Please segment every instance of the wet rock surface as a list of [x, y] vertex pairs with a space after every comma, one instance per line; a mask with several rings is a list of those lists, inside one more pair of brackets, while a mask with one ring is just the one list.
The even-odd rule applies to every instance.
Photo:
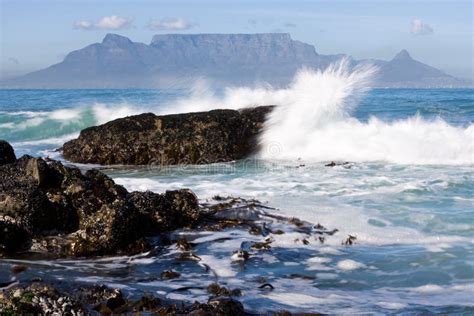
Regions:
[[96, 170], [90, 170], [83, 174], [79, 169], [66, 166], [57, 161], [46, 161], [40, 158], [24, 156], [13, 162], [0, 166], [0, 252], [11, 253], [28, 250], [53, 253], [60, 256], [79, 256], [102, 255], [124, 253], [128, 254], [146, 251], [149, 247], [145, 237], [192, 225], [198, 220], [200, 213], [196, 196], [189, 190], [168, 191], [163, 194], [148, 192], [129, 192], [104, 174]]
[[[200, 203], [192, 191], [184, 189], [158, 194], [151, 192], [130, 192], [96, 169], [84, 173], [79, 169], [66, 166], [57, 161], [25, 156], [0, 168], [0, 267], [6, 267], [10, 274], [0, 273], [0, 313], [17, 314], [65, 314], [76, 315], [99, 314], [130, 314], [136, 312], [164, 315], [247, 315], [243, 305], [252, 296], [278, 291], [279, 276], [253, 277], [236, 286], [229, 283], [220, 271], [258, 269], [271, 256], [283, 261], [289, 255], [283, 247], [290, 242], [292, 247], [302, 249], [293, 253], [307, 259], [309, 247], [317, 247], [337, 232], [296, 218], [287, 218], [267, 211], [272, 208], [256, 200], [218, 196]], [[214, 263], [207, 249], [221, 245], [231, 240], [232, 247], [215, 254], [220, 258]], [[109, 285], [128, 284], [121, 290], [98, 285], [94, 286], [86, 285], [90, 277], [96, 284], [108, 279]], [[140, 263], [157, 265], [157, 272], [143, 274], [137, 267]], [[290, 280], [309, 278], [289, 272], [286, 266], [285, 272]], [[160, 297], [148, 295], [148, 286], [159, 289]], [[26, 265], [18, 265], [18, 259]], [[140, 289], [130, 288], [138, 284]], [[112, 256], [100, 258], [95, 256]]]
[[119, 289], [115, 289], [102, 285], [83, 287], [72, 289], [61, 289], [51, 284], [39, 281], [41, 282], [28, 282], [16, 284], [0, 292], [0, 313], [8, 315], [21, 315], [25, 314], [38, 315], [102, 315], [142, 313], [157, 315], [250, 315], [245, 312], [243, 305], [239, 302], [230, 298], [212, 298], [206, 303], [196, 302], [192, 304], [180, 302], [163, 301], [153, 296], [145, 295], [138, 299], [129, 299]]
[[190, 113], [159, 116], [149, 113], [118, 119], [100, 126], [87, 128], [81, 132], [79, 137], [64, 144], [62, 149], [64, 157], [70, 161], [83, 163], [138, 165], [152, 164], [156, 165], [203, 164], [230, 161], [243, 158], [253, 153], [257, 146], [256, 136], [261, 132], [267, 114], [271, 112], [273, 105], [239, 110], [214, 110], [207, 112]]

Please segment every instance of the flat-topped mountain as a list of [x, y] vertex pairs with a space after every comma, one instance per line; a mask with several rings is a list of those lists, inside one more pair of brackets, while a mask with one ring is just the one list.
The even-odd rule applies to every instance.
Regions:
[[[175, 34], [155, 35], [149, 45], [132, 41], [125, 37], [114, 34], [107, 34], [101, 43], [96, 43], [68, 54], [62, 62], [21, 77], [2, 82], [1, 87], [20, 88], [28, 87], [39, 88], [152, 88], [186, 85], [192, 83], [195, 79], [204, 77], [221, 85], [234, 84], [250, 85], [264, 82], [279, 86], [288, 84], [297, 70], [303, 67], [321, 69], [345, 56], [341, 54], [337, 55], [321, 55], [316, 52], [314, 46], [291, 39], [290, 35], [285, 33], [267, 33], [265, 34]], [[464, 81], [450, 76], [439, 70], [412, 59], [407, 51], [403, 50], [390, 61], [372, 60], [380, 69], [375, 86], [392, 87], [454, 87], [469, 85]], [[367, 60], [360, 61], [352, 60], [353, 65]]]
[[[313, 64], [318, 62], [318, 55], [312, 45], [306, 44], [298, 41], [292, 40], [289, 34], [281, 33], [271, 33], [269, 34], [183, 34], [155, 35], [150, 44], [163, 59], [161, 61], [168, 61], [174, 66], [196, 66], [211, 65], [216, 66], [227, 64], [227, 65], [284, 64]], [[175, 52], [172, 56], [169, 52]]]

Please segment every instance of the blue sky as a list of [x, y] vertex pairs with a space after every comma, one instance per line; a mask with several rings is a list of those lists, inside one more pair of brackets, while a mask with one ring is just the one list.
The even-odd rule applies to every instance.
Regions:
[[459, 1], [415, 0], [407, 1], [385, 0], [360, 1], [352, 0], [338, 1], [258, 0], [207, 0], [203, 1], [183, 0], [160, 1], [82, 0], [0, 0], [1, 20], [1, 56], [2, 76], [7, 77], [39, 69], [61, 61], [68, 52], [102, 40], [106, 33], [117, 33], [128, 37], [135, 41], [149, 43], [153, 34], [164, 33], [242, 33], [287, 32], [294, 38], [314, 45], [319, 54], [347, 53], [358, 59], [368, 58], [391, 59], [400, 49], [407, 49], [414, 58], [457, 76], [473, 79], [473, 1]]

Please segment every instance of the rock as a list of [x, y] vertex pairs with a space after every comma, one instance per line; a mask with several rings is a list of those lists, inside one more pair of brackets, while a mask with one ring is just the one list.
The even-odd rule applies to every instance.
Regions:
[[161, 306], [161, 302], [159, 299], [152, 296], [145, 295], [138, 301], [137, 301], [134, 307], [135, 310], [140, 311], [148, 310], [152, 310], [156, 309]]
[[80, 302], [76, 301], [72, 298], [68, 296], [64, 296], [55, 288], [48, 284], [34, 282], [28, 285], [17, 285], [4, 291], [4, 296], [0, 301], [0, 313], [8, 315], [86, 315], [85, 309], [82, 308]]
[[13, 265], [11, 268], [11, 272], [15, 274], [18, 274], [23, 272], [27, 270], [28, 268], [27, 266], [20, 264], [16, 265]]
[[331, 167], [340, 166], [344, 166], [345, 168], [350, 169], [352, 167], [350, 163], [351, 162], [338, 162], [332, 161], [329, 163], [325, 164], [325, 167]]
[[79, 169], [65, 166], [59, 161], [46, 161], [28, 156], [24, 156], [14, 162], [0, 166], [0, 232], [0, 247], [3, 252], [13, 252], [27, 249], [33, 237], [35, 250], [51, 252], [58, 255], [88, 256], [93, 255], [110, 255], [120, 253], [131, 254], [149, 250], [150, 246], [145, 238], [179, 228], [190, 227], [196, 224], [200, 217], [200, 211], [197, 198], [190, 190], [183, 189], [159, 194], [151, 192], [129, 192], [100, 171], [90, 170], [83, 175]]
[[239, 289], [235, 289], [231, 290], [224, 287], [219, 286], [217, 283], [211, 283], [206, 287], [207, 292], [216, 296], [241, 296], [242, 294], [240, 290]]
[[142, 229], [147, 232], [162, 231], [169, 231], [180, 227], [191, 226], [197, 222], [200, 216], [198, 200], [193, 192], [183, 188], [182, 190], [166, 191], [165, 194], [157, 194], [149, 191], [145, 192], [133, 192], [128, 195], [129, 200], [141, 213], [144, 218]]
[[11, 145], [7, 142], [3, 140], [0, 140], [0, 166], [6, 164], [12, 163], [15, 162], [16, 158], [14, 151]]
[[189, 243], [185, 238], [183, 238], [176, 241], [176, 248], [182, 251], [191, 251], [193, 247], [193, 244]]
[[0, 209], [0, 215], [5, 215], [13, 218], [22, 225], [35, 236], [57, 233], [68, 233], [77, 230], [78, 226], [78, 218], [77, 214], [71, 207], [69, 199], [61, 193], [61, 188], [55, 178], [60, 176], [54, 169], [49, 167], [42, 159], [23, 156], [14, 163], [0, 166]]
[[219, 298], [212, 299], [206, 304], [201, 304], [197, 303], [187, 310], [186, 311], [186, 315], [233, 315], [237, 316], [240, 315], [247, 315], [242, 304], [238, 301], [229, 298], [217, 297]]
[[130, 245], [144, 236], [144, 233], [141, 228], [140, 216], [139, 212], [126, 204], [122, 201], [118, 201], [108, 205], [104, 205], [96, 212], [82, 220], [80, 224], [81, 231], [73, 241], [71, 245], [71, 253], [76, 256], [105, 255], [114, 254], [124, 251], [128, 249], [127, 253], [136, 253]]
[[16, 298], [20, 298], [22, 296], [23, 292], [23, 290], [21, 289], [16, 289], [13, 293], [13, 297]]
[[5, 220], [0, 220], [0, 254], [7, 254], [16, 252], [28, 249], [31, 244], [31, 240], [29, 232], [19, 225], [13, 222]]
[[266, 115], [271, 112], [274, 106], [263, 106], [250, 109], [237, 110], [216, 110], [204, 112], [159, 116], [149, 113], [118, 119], [100, 126], [87, 128], [81, 132], [79, 137], [64, 144], [62, 148], [64, 157], [70, 161], [84, 163], [142, 165], [148, 164], [157, 165], [198, 164], [205, 164], [230, 161], [244, 158], [252, 153], [257, 147], [257, 136], [262, 130]]
[[242, 304], [238, 301], [223, 297], [212, 298], [206, 303], [197, 302], [191, 305], [186, 301], [163, 302], [158, 298], [146, 295], [137, 300], [126, 299], [119, 289], [112, 289], [102, 285], [91, 287], [76, 287], [68, 291], [60, 287], [56, 287], [51, 284], [40, 282], [34, 282], [29, 284], [16, 285], [1, 292], [0, 303], [0, 313], [10, 315], [21, 315], [25, 314], [40, 315], [84, 315], [97, 314], [92, 311], [108, 315], [114, 314], [129, 315], [144, 311], [152, 315], [248, 315], [245, 311]]
[[161, 273], [160, 274], [160, 278], [163, 280], [167, 280], [174, 279], [180, 277], [180, 273], [174, 271], [168, 270], [170, 271], [164, 271]]

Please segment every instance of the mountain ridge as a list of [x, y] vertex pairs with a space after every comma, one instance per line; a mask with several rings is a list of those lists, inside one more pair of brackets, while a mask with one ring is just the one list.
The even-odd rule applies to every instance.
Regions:
[[[194, 80], [204, 77], [222, 85], [250, 85], [262, 83], [268, 83], [275, 86], [286, 86], [299, 68], [306, 68], [322, 69], [348, 55], [319, 55], [314, 46], [291, 38], [289, 33], [227, 34], [155, 34], [149, 44], [135, 42], [122, 35], [109, 33], [101, 41], [68, 53], [62, 62], [20, 77], [1, 82], [0, 87], [11, 88], [158, 88], [191, 84]], [[391, 61], [375, 60], [355, 60], [348, 56], [353, 65], [371, 62], [380, 68], [374, 86], [385, 87], [460, 87], [469, 85], [466, 81], [450, 76], [442, 71], [413, 59], [404, 48]]]

